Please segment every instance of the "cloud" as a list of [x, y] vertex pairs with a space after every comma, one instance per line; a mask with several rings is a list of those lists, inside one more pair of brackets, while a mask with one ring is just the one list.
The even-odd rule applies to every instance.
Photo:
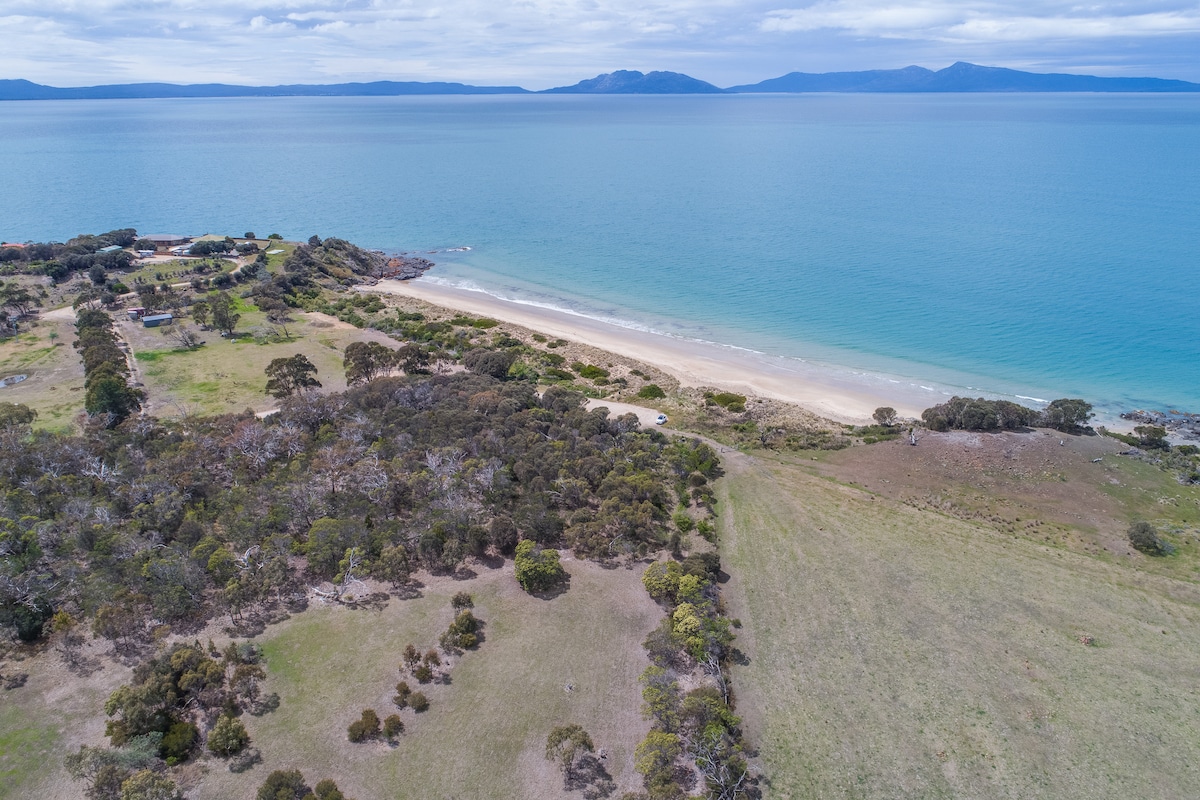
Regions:
[[522, 84], [534, 89], [567, 83], [619, 68], [679, 70], [722, 85], [753, 81], [801, 68], [811, 71], [901, 66], [918, 62], [934, 68], [962, 59], [1016, 67], [1100, 65], [1094, 72], [1156, 74], [1200, 80], [1200, 7], [1195, 0], [1159, 0], [1080, 2], [1065, 0], [816, 0], [550, 0], [271, 0], [6, 0], [0, 13], [0, 77], [20, 77], [60, 85], [157, 80], [185, 83], [215, 81], [255, 84], [365, 80], [453, 80], [484, 84]]
[[766, 12], [760, 23], [760, 30], [770, 33], [788, 33], [826, 30], [847, 32], [855, 35], [959, 41], [1023, 41], [1041, 39], [1071, 40], [1105, 38], [1130, 38], [1200, 33], [1200, 6], [1188, 4], [1148, 11], [1143, 3], [1136, 12], [1126, 3], [1101, 3], [1085, 5], [1059, 3], [934, 2], [905, 3], [852, 0], [823, 0], [807, 7], [778, 9]]

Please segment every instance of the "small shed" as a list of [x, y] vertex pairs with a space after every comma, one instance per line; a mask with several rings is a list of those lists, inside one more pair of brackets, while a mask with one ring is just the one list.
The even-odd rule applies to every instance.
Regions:
[[146, 309], [143, 307], [131, 307], [126, 309], [128, 315], [131, 321], [135, 321], [142, 318], [146, 313]]
[[118, 252], [124, 249], [119, 245], [112, 245], [100, 249], [96, 252], [101, 253], [109, 253]]
[[147, 328], [158, 327], [164, 325], [170, 325], [173, 321], [173, 315], [169, 313], [164, 314], [150, 315], [142, 317], [143, 326]]

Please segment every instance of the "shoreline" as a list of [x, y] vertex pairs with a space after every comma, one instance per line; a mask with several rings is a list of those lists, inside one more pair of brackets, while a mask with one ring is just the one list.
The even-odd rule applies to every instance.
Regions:
[[671, 375], [684, 387], [711, 387], [791, 403], [835, 421], [854, 424], [868, 424], [876, 407], [891, 406], [903, 417], [919, 417], [923, 409], [949, 398], [951, 394], [923, 388], [909, 389], [897, 380], [872, 386], [862, 374], [839, 375], [836, 367], [789, 361], [735, 347], [680, 338], [619, 325], [569, 312], [501, 298], [486, 293], [419, 279], [405, 281], [383, 280], [362, 290], [408, 297], [461, 312], [493, 318], [559, 338], [572, 340], [649, 364]]

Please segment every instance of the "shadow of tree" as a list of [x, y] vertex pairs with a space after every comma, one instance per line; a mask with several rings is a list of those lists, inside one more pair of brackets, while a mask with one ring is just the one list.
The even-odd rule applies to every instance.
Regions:
[[616, 785], [601, 759], [591, 753], [585, 753], [564, 775], [564, 790], [569, 791], [582, 791], [583, 797], [589, 800], [599, 800], [610, 796], [616, 791]]

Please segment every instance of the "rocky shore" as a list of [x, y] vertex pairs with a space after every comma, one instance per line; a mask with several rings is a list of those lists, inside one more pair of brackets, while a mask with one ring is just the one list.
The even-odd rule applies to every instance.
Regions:
[[1134, 422], [1140, 425], [1155, 425], [1166, 429], [1169, 433], [1182, 438], [1200, 440], [1200, 414], [1185, 413], [1173, 410], [1167, 412], [1155, 411], [1136, 410], [1119, 414], [1122, 419]]
[[435, 263], [425, 258], [403, 254], [399, 254], [389, 258], [378, 277], [399, 280], [409, 280], [419, 277], [435, 265]]

